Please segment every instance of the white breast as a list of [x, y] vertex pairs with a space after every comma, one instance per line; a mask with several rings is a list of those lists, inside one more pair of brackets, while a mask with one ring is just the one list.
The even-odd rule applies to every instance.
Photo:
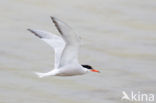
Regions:
[[73, 65], [68, 65], [61, 67], [63, 68], [56, 69], [58, 70], [55, 75], [58, 76], [67, 76], [80, 75], [84, 74], [88, 72], [88, 70], [84, 68], [79, 65], [80, 66], [76, 65], [78, 66], [71, 64]]

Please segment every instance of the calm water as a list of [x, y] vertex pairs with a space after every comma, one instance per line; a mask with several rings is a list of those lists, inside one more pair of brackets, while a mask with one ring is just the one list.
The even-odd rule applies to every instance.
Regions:
[[[126, 103], [121, 101], [122, 91], [128, 92], [133, 91], [135, 92], [140, 91], [143, 93], [151, 93], [156, 94], [156, 0], [76, 0], [4, 0], [0, 0], [0, 48], [0, 103]], [[80, 62], [83, 64], [89, 64], [102, 72], [100, 73], [90, 73], [84, 76], [66, 77], [51, 77], [40, 79], [32, 73], [36, 71], [41, 72], [46, 72], [53, 69], [53, 57], [54, 57], [52, 49], [46, 44], [30, 33], [25, 29], [32, 28], [46, 30], [54, 33], [58, 33], [51, 21], [49, 16], [54, 16], [59, 18], [71, 25], [82, 37], [82, 45], [80, 53]]]

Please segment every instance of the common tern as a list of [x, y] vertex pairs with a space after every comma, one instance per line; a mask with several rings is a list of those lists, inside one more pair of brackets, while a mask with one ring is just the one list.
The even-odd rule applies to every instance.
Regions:
[[88, 65], [81, 65], [78, 60], [78, 51], [80, 43], [80, 39], [78, 35], [74, 32], [70, 26], [60, 20], [55, 17], [51, 17], [51, 19], [55, 25], [58, 31], [61, 35], [62, 36], [56, 36], [58, 35], [54, 34], [44, 31], [41, 30], [27, 29], [29, 31], [41, 39], [41, 40], [45, 42], [54, 49], [55, 55], [54, 69], [46, 73], [40, 73], [36, 72], [36, 73], [40, 78], [49, 76], [53, 75], [54, 76], [67, 76], [82, 75], [88, 73], [89, 71], [96, 72], [100, 72], [97, 70], [92, 68], [92, 66]]

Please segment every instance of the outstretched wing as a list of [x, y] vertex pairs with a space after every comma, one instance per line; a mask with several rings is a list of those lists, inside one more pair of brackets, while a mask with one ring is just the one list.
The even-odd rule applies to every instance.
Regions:
[[60, 37], [54, 34], [44, 31], [38, 30], [28, 29], [28, 31], [32, 32], [34, 34], [42, 40], [48, 44], [54, 49], [55, 53], [55, 63], [54, 67], [57, 68], [58, 68], [60, 61], [61, 55], [65, 46], [65, 44], [64, 40]]
[[72, 28], [60, 20], [54, 17], [51, 17], [51, 18], [57, 29], [61, 35], [65, 42], [65, 48], [63, 50], [60, 60], [60, 66], [65, 66], [63, 65], [74, 63], [78, 63], [78, 54], [79, 42], [79, 38], [77, 34], [72, 30]]

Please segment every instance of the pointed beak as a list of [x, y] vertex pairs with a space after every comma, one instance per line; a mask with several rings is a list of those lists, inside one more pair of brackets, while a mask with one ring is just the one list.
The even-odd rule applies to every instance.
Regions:
[[101, 72], [95, 69], [91, 69], [92, 72], [96, 72], [99, 73]]

